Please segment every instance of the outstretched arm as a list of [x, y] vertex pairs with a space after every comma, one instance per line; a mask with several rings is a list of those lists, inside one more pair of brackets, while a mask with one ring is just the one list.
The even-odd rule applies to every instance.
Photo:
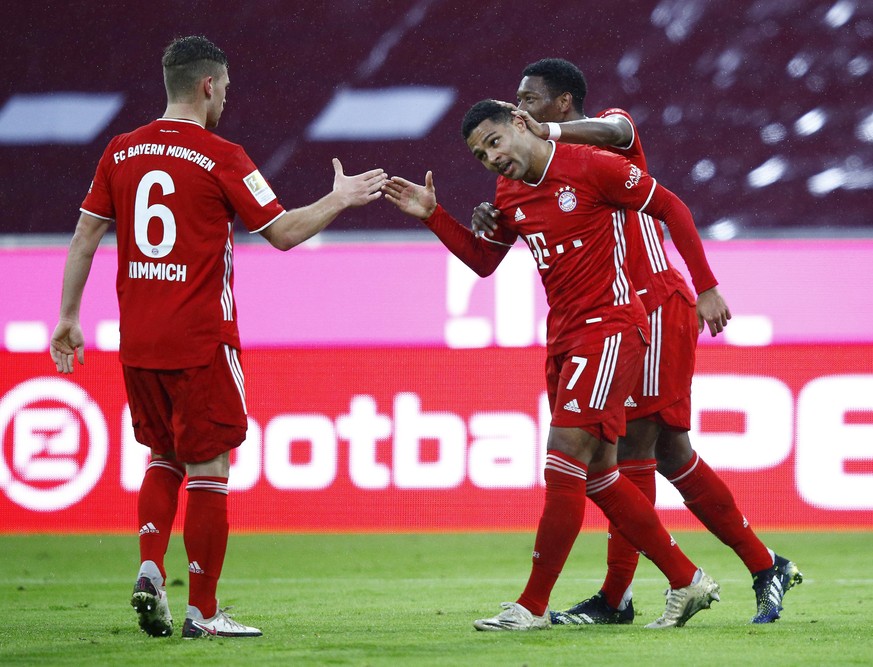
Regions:
[[287, 211], [274, 222], [260, 232], [273, 246], [281, 250], [287, 250], [307, 240], [327, 227], [340, 213], [349, 208], [360, 207], [381, 197], [381, 189], [387, 177], [383, 169], [376, 169], [353, 176], [345, 176], [339, 159], [333, 158], [333, 165], [335, 172], [333, 188], [332, 192], [313, 203], [303, 207]]
[[75, 358], [79, 364], [84, 364], [84, 337], [79, 321], [80, 308], [85, 285], [87, 281], [95, 252], [111, 221], [93, 216], [83, 212], [80, 216], [68, 253], [64, 271], [60, 315], [50, 342], [50, 353], [58, 372], [69, 374], [73, 372]]
[[[538, 123], [528, 112], [516, 110], [512, 112], [523, 119], [530, 130], [537, 136], [543, 139], [554, 138], [559, 141], [572, 144], [588, 144], [600, 147], [614, 147], [622, 149], [630, 148], [634, 138], [634, 132], [631, 123], [623, 116], [619, 114], [610, 115], [603, 118], [586, 118], [558, 123]], [[560, 132], [556, 138], [552, 136], [553, 132]], [[557, 126], [557, 131], [551, 126]]]
[[493, 273], [508, 251], [512, 244], [495, 242], [482, 238], [461, 225], [437, 203], [432, 172], [427, 171], [424, 185], [416, 184], [400, 177], [393, 177], [384, 185], [385, 198], [406, 214], [420, 219], [441, 241], [447, 248], [477, 274], [484, 277]]

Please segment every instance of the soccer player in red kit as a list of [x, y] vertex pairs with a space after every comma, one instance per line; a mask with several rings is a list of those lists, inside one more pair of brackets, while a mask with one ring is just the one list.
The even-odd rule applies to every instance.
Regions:
[[238, 623], [217, 606], [216, 591], [225, 555], [229, 530], [227, 502], [230, 451], [244, 441], [247, 426], [245, 394], [233, 289], [233, 220], [237, 214], [251, 233], [259, 233], [279, 250], [287, 250], [322, 230], [342, 211], [378, 199], [385, 175], [381, 168], [348, 178], [335, 158], [333, 191], [307, 207], [286, 211], [243, 149], [213, 134], [223, 111], [229, 80], [226, 54], [204, 37], [192, 36], [176, 39], [165, 50], [162, 62], [168, 102], [164, 116], [131, 132], [114, 137], [103, 154], [84, 202], [65, 266], [60, 317], [51, 339], [51, 354], [60, 373], [72, 373], [75, 359], [84, 364], [84, 338], [79, 321], [79, 310], [93, 255], [113, 220], [116, 226], [118, 261], [117, 286], [120, 314], [120, 356], [136, 440], [151, 448], [151, 457], [138, 497], [141, 565], [131, 599], [143, 631], [153, 636], [171, 636], [174, 627], [165, 589], [167, 576], [164, 561], [182, 482], [187, 474], [187, 502], [184, 532], [190, 587], [183, 637], [221, 636], [232, 637], [261, 636], [261, 630]]
[[[749, 526], [726, 485], [692, 448], [688, 435], [691, 412], [691, 385], [698, 334], [707, 322], [713, 337], [721, 331], [731, 315], [716, 287], [717, 282], [708, 266], [696, 228], [667, 220], [671, 236], [690, 273], [697, 293], [697, 302], [679, 272], [668, 262], [661, 223], [646, 212], [627, 210], [625, 230], [630, 278], [646, 309], [652, 337], [639, 378], [627, 401], [627, 435], [618, 442], [619, 469], [655, 503], [655, 468], [681, 492], [687, 506], [716, 537], [733, 548], [752, 574], [757, 606], [754, 624], [778, 620], [784, 594], [803, 579], [796, 565], [768, 549]], [[588, 87], [581, 70], [564, 59], [546, 58], [526, 67], [517, 92], [519, 114], [534, 133], [543, 138], [558, 137], [562, 142], [595, 145], [623, 156], [643, 170], [648, 168], [635, 123], [626, 111], [616, 108], [607, 109], [588, 119], [583, 106]], [[565, 624], [630, 623], [634, 616], [631, 587], [639, 552], [610, 525], [607, 575], [601, 591], [566, 611], [552, 612], [552, 622]], [[473, 229], [488, 234], [494, 227], [497, 214], [491, 204], [482, 204], [474, 214]]]
[[545, 467], [546, 498], [536, 537], [532, 571], [526, 587], [516, 602], [503, 604], [503, 613], [473, 622], [477, 630], [529, 630], [551, 628], [548, 606], [549, 596], [582, 525], [586, 492], [634, 545], [641, 550], [665, 573], [671, 585], [664, 614], [646, 627], [661, 628], [680, 626], [718, 597], [719, 586], [684, 555], [660, 523], [653, 507], [638, 489], [618, 474], [614, 442], [625, 430], [624, 402], [638, 373], [649, 335], [644, 308], [627, 279], [623, 216], [624, 209], [647, 210], [660, 217], [690, 216], [686, 206], [647, 174], [623, 158], [588, 146], [557, 145], [538, 138], [506, 106], [489, 99], [472, 106], [464, 118], [462, 132], [470, 149], [488, 170], [498, 173], [496, 203], [503, 213], [492, 238], [474, 235], [438, 205], [431, 172], [427, 172], [424, 187], [395, 176], [383, 187], [387, 198], [403, 212], [422, 220], [450, 250], [482, 277], [493, 272], [519, 236], [525, 240], [538, 267], [549, 304], [546, 379], [552, 416]]

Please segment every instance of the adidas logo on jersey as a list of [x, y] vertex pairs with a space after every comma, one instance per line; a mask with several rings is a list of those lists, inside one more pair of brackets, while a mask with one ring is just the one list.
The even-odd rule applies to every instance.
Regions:
[[142, 526], [139, 531], [139, 535], [141, 536], [145, 534], [156, 533], [161, 532], [155, 527], [153, 523], [148, 522]]
[[205, 574], [204, 570], [202, 569], [197, 561], [192, 561], [189, 565], [189, 572], [195, 574]]
[[515, 209], [516, 210], [514, 218], [516, 222], [522, 221], [523, 220], [527, 218], [520, 208]]
[[573, 399], [567, 403], [563, 406], [565, 410], [572, 411], [570, 412], [582, 413], [578, 403], [576, 399]]
[[636, 403], [632, 397], [633, 396], [628, 396], [624, 404], [624, 407], [630, 408], [634, 408], [638, 407], [637, 403]]

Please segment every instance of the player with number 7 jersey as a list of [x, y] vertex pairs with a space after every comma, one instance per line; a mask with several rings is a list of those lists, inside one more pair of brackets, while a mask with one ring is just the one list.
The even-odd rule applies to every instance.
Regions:
[[386, 197], [403, 212], [421, 220], [461, 260], [482, 277], [494, 271], [520, 235], [527, 243], [538, 266], [549, 305], [546, 372], [547, 393], [552, 413], [544, 471], [547, 494], [534, 545], [533, 564], [528, 583], [516, 602], [506, 602], [498, 616], [474, 620], [474, 628], [485, 631], [549, 629], [549, 597], [582, 526], [587, 495], [598, 505], [626, 538], [657, 565], [671, 583], [666, 612], [648, 628], [677, 627], [718, 598], [718, 584], [685, 556], [661, 524], [653, 507], [639, 490], [617, 471], [615, 442], [625, 431], [624, 401], [640, 369], [648, 328], [644, 306], [626, 276], [623, 212], [627, 209], [649, 211], [660, 218], [691, 215], [679, 199], [626, 159], [588, 146], [559, 145], [535, 136], [521, 118], [513, 117], [506, 105], [489, 99], [468, 109], [461, 128], [468, 147], [486, 169], [498, 174], [496, 202], [501, 215], [493, 235], [472, 234], [438, 205], [432, 172], [426, 173], [424, 186], [393, 176], [385, 186]]
[[170, 369], [205, 365], [211, 360], [219, 343], [240, 349], [233, 289], [233, 220], [236, 212], [250, 232], [258, 232], [284, 213], [284, 209], [243, 148], [220, 137], [190, 119], [161, 118], [134, 131], [114, 138], [105, 150], [81, 210], [96, 217], [116, 220], [119, 265], [117, 287], [121, 317], [121, 363], [135, 367]]
[[495, 207], [504, 212], [493, 240], [511, 245], [519, 236], [527, 242], [538, 268], [548, 301], [547, 344], [549, 356], [593, 343], [600, 343], [611, 335], [637, 325], [644, 333], [649, 331], [642, 302], [631, 285], [627, 273], [625, 230], [623, 205], [644, 207], [650, 200], [656, 188], [655, 179], [629, 163], [588, 147], [553, 144], [552, 154], [541, 178], [535, 183], [501, 177], [497, 181]]

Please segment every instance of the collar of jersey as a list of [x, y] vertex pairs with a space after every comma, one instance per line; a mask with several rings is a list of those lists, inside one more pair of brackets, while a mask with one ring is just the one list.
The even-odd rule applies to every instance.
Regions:
[[197, 122], [189, 119], [161, 117], [156, 120], [161, 121], [174, 122], [192, 124], [205, 130], [204, 126]]
[[536, 183], [532, 183], [522, 180], [522, 183], [531, 187], [538, 187], [545, 179], [551, 164], [556, 152], [556, 142], [552, 140], [547, 140], [550, 145], [551, 143], [551, 152], [546, 166], [540, 179]]

